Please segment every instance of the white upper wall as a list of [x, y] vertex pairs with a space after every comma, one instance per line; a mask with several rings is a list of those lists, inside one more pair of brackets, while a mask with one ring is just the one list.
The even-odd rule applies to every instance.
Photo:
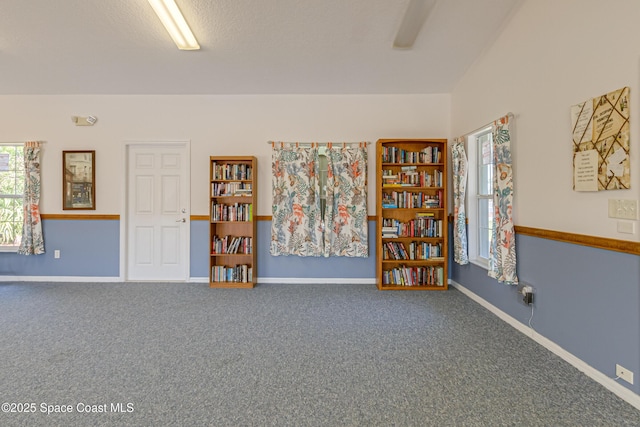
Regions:
[[[640, 142], [638, 128], [640, 113], [639, 94], [640, 0], [526, 0], [492, 47], [470, 69], [452, 93], [452, 128], [454, 136], [463, 135], [511, 111], [515, 114], [512, 139], [515, 184], [514, 217], [516, 225], [635, 241], [639, 240], [638, 221], [635, 221], [635, 235], [617, 233], [617, 220], [608, 218], [608, 198], [640, 200]], [[631, 102], [631, 189], [594, 192], [576, 192], [572, 190], [573, 157], [570, 106], [626, 86], [630, 86]]]
[[[35, 140], [45, 141], [42, 152], [42, 185], [41, 212], [47, 214], [65, 213], [120, 214], [124, 211], [122, 191], [124, 174], [123, 141], [158, 141], [191, 140], [191, 215], [208, 215], [209, 155], [254, 155], [258, 158], [259, 180], [259, 201], [257, 215], [271, 215], [271, 148], [266, 141], [369, 141], [369, 214], [375, 214], [375, 140], [382, 138], [448, 138], [450, 129], [450, 95], [241, 95], [218, 96], [178, 95], [173, 96], [46, 95], [20, 96], [0, 96], [0, 142]], [[96, 150], [96, 211], [62, 211], [62, 150]], [[99, 121], [92, 127], [76, 127], [71, 121], [71, 116], [95, 115]]]

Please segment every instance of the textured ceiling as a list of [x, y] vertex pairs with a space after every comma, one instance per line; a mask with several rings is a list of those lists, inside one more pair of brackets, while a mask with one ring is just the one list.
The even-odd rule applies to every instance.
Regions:
[[392, 44], [409, 0], [176, 0], [201, 45], [200, 51], [181, 51], [176, 48], [146, 0], [0, 0], [0, 94], [318, 94], [449, 93], [467, 69], [495, 39], [506, 21], [522, 0], [439, 0], [410, 51], [393, 49]]

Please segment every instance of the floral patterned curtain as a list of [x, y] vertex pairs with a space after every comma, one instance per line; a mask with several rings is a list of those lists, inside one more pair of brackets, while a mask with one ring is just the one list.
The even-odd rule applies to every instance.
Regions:
[[360, 146], [343, 147], [339, 148], [329, 146], [326, 153], [328, 166], [327, 171], [327, 182], [325, 216], [326, 223], [324, 256], [368, 257], [367, 187], [367, 156], [366, 145], [360, 144]]
[[452, 146], [453, 186], [454, 217], [453, 220], [453, 239], [454, 261], [459, 264], [463, 265], [469, 263], [468, 252], [465, 201], [468, 170], [468, 163], [463, 140], [462, 139], [454, 142]]
[[277, 143], [273, 145], [272, 156], [272, 187], [273, 195], [271, 241], [270, 250], [271, 255], [323, 256], [323, 227], [320, 208], [318, 176], [318, 148], [300, 148], [294, 144]]
[[506, 284], [518, 284], [518, 279], [516, 273], [516, 244], [514, 226], [512, 215], [513, 211], [513, 188], [512, 165], [508, 116], [495, 122], [492, 127], [492, 133], [494, 148], [494, 195], [493, 199], [494, 205], [494, 226], [492, 232], [492, 240], [489, 253], [489, 270], [488, 275]]
[[23, 201], [24, 211], [24, 219], [21, 243], [17, 253], [24, 255], [34, 255], [45, 253], [43, 235], [39, 210], [39, 204], [41, 188], [40, 155], [40, 144], [37, 142], [27, 142], [24, 147], [25, 177], [25, 192]]

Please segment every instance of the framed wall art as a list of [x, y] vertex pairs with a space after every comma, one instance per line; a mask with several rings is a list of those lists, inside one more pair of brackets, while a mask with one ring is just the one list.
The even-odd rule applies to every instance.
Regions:
[[630, 175], [630, 132], [629, 128], [630, 114], [629, 106], [630, 102], [629, 86], [591, 99], [571, 107], [571, 120], [573, 135], [574, 167], [574, 191], [593, 191], [629, 189], [631, 184]]
[[63, 151], [63, 210], [95, 210], [95, 150], [87, 151]]

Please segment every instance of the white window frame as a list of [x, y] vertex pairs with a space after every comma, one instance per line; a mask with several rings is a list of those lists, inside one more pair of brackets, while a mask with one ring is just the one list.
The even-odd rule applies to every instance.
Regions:
[[[15, 245], [0, 245], [0, 252], [17, 252], [19, 248], [19, 244]], [[24, 194], [16, 194], [10, 193], [8, 194], [0, 194], [0, 198], [4, 198], [19, 199], [21, 202], [24, 198]], [[6, 147], [7, 146], [17, 147], [23, 151], [23, 157], [24, 155], [24, 143], [0, 143], [0, 146]], [[17, 169], [13, 171], [17, 180], [17, 172], [24, 174], [24, 170]], [[19, 203], [19, 210], [22, 211], [23, 209], [22, 203]], [[6, 171], [0, 171], [0, 173], [6, 173]], [[22, 229], [20, 229], [20, 234], [22, 234]], [[22, 168], [24, 167], [22, 163]], [[0, 230], [1, 233], [1, 227]]]
[[483, 242], [488, 246], [485, 247], [489, 248], [491, 244], [491, 238], [485, 235], [483, 240], [483, 234], [481, 231], [480, 211], [479, 206], [481, 200], [493, 200], [493, 184], [492, 173], [486, 178], [489, 185], [489, 190], [488, 194], [480, 194], [481, 183], [480, 168], [480, 163], [482, 159], [482, 155], [479, 142], [480, 137], [487, 134], [491, 135], [492, 127], [488, 126], [477, 131], [467, 136], [468, 174], [467, 198], [468, 214], [468, 243], [469, 261], [472, 263], [488, 270], [489, 266], [489, 257], [482, 255], [481, 246]]

